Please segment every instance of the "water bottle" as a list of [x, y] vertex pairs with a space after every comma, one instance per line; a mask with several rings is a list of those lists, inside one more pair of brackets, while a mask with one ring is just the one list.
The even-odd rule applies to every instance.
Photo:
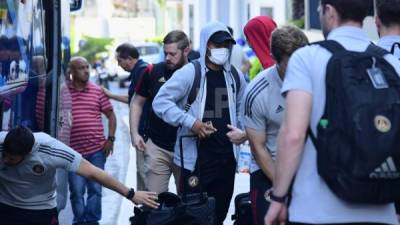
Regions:
[[238, 171], [242, 173], [250, 173], [251, 154], [250, 147], [248, 143], [246, 142], [245, 144], [241, 145], [238, 162]]

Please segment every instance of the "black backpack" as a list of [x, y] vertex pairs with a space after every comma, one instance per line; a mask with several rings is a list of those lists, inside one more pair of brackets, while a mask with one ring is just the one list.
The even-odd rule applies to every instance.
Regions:
[[[185, 111], [188, 111], [195, 100], [197, 96], [199, 88], [200, 88], [201, 74], [201, 66], [199, 61], [197, 60], [193, 60], [195, 61], [191, 61], [191, 62], [195, 68], [195, 75], [193, 83], [187, 100], [187, 104], [185, 106]], [[240, 89], [240, 78], [238, 72], [235, 67], [231, 65], [231, 71], [235, 81], [237, 90], [236, 92], [234, 88], [234, 93], [235, 91], [237, 95], [238, 94]]]
[[309, 128], [308, 133], [317, 150], [317, 165], [319, 175], [324, 179], [331, 190], [341, 199], [355, 203], [369, 203], [373, 204], [388, 203], [400, 199], [400, 79], [394, 68], [383, 58], [388, 52], [372, 44], [363, 52], [348, 51], [335, 41], [329, 40], [316, 43], [329, 51], [333, 54], [327, 65], [326, 82], [326, 100], [324, 112], [317, 126], [317, 136], [315, 137]]

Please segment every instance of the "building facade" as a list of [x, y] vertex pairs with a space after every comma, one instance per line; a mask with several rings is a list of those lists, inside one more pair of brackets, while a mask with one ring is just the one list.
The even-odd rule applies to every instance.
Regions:
[[183, 30], [189, 35], [193, 42], [195, 48], [199, 46], [200, 29], [207, 23], [211, 21], [219, 21], [232, 27], [235, 32], [234, 36], [237, 38], [243, 37], [243, 28], [247, 21], [255, 16], [264, 15], [271, 16], [279, 25], [286, 24], [291, 16], [291, 5], [292, 0], [183, 0]]

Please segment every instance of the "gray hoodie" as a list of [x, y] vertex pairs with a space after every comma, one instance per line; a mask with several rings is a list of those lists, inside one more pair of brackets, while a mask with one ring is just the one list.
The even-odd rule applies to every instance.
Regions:
[[[184, 108], [195, 77], [195, 70], [193, 64], [189, 63], [175, 72], [171, 78], [162, 86], [155, 98], [152, 105], [155, 113], [166, 122], [174, 126], [179, 126], [177, 134], [177, 140], [175, 146], [175, 152], [174, 161], [176, 165], [180, 165], [180, 161], [179, 140], [182, 135], [192, 135], [191, 128], [197, 119], [202, 120], [205, 108], [206, 92], [207, 91], [206, 84], [207, 84], [205, 75], [208, 70], [206, 66], [205, 61], [208, 40], [215, 32], [222, 31], [228, 32], [226, 25], [218, 22], [211, 22], [202, 28], [200, 40], [200, 54], [201, 74], [200, 89], [195, 100], [192, 104], [188, 112], [185, 112]], [[231, 71], [230, 59], [224, 65], [225, 70], [224, 74], [228, 95], [229, 111], [231, 124], [237, 127], [242, 128], [239, 117], [241, 99], [242, 99], [246, 85], [243, 75], [238, 70], [241, 84], [239, 92], [235, 94], [236, 84]], [[193, 171], [197, 156], [196, 138], [186, 138], [183, 140], [184, 160], [184, 168]], [[239, 146], [233, 145], [233, 150], [236, 158], [238, 154]]]

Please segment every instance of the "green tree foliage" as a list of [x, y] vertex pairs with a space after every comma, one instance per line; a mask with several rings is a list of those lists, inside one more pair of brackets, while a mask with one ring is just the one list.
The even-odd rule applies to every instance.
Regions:
[[292, 20], [289, 22], [290, 24], [296, 26], [301, 29], [304, 29], [305, 27], [305, 21], [303, 16], [302, 18], [298, 19]]
[[159, 4], [160, 8], [164, 8], [166, 5], [166, 0], [157, 0], [158, 4]]
[[145, 42], [149, 42], [158, 43], [160, 45], [164, 44], [163, 43], [163, 41], [164, 37], [162, 36], [154, 36], [156, 37], [151, 37], [145, 38]]
[[84, 36], [84, 38], [85, 44], [80, 48], [78, 52], [73, 55], [78, 55], [84, 57], [90, 62], [92, 63], [98, 59], [100, 59], [102, 55], [107, 54], [108, 50], [107, 51], [107, 47], [112, 45], [113, 41], [113, 38], [101, 38], [86, 36]]

